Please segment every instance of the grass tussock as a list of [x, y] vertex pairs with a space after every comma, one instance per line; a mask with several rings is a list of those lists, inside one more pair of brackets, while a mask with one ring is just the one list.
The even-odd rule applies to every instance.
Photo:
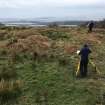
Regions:
[[18, 79], [18, 76], [16, 70], [13, 65], [4, 65], [6, 66], [2, 65], [0, 68], [0, 98], [1, 102], [7, 102], [7, 101], [16, 97], [17, 97], [17, 96], [21, 91], [21, 89], [22, 85], [21, 80]]
[[16, 93], [16, 91], [20, 90], [21, 86], [21, 81], [19, 80], [6, 81], [3, 79], [1, 79], [0, 84], [0, 96], [2, 97], [6, 95], [13, 94], [11, 93]]

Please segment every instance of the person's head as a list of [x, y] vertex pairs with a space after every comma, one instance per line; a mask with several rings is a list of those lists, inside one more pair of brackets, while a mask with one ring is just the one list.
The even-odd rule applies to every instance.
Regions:
[[86, 44], [84, 44], [84, 47], [88, 47], [88, 45]]

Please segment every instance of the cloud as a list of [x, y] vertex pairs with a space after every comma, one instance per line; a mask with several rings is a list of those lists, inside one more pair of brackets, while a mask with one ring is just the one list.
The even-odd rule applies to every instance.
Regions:
[[40, 0], [0, 0], [0, 8], [21, 8], [35, 6], [40, 6]]
[[24, 18], [31, 17], [29, 18], [38, 17], [47, 17], [51, 16], [63, 17], [67, 16], [73, 18], [71, 19], [75, 19], [79, 18], [82, 19], [86, 19], [87, 16], [87, 19], [92, 18], [101, 18], [105, 17], [105, 11], [104, 13], [105, 7], [105, 0], [0, 0], [0, 17], [20, 17]]
[[46, 7], [56, 7], [71, 6], [75, 6], [78, 5], [76, 6], [81, 5], [93, 5], [101, 3], [99, 4], [103, 3], [102, 4], [104, 3], [105, 5], [105, 1], [103, 0], [86, 0], [88, 1], [84, 0], [0, 0], [0, 8], [23, 8], [28, 7], [26, 8], [33, 7], [37, 8], [38, 7], [39, 8], [48, 6]]

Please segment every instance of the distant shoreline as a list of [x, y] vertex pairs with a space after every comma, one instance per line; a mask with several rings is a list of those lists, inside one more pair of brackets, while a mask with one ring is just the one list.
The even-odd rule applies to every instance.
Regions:
[[[43, 25], [39, 24], [29, 23], [2, 23], [6, 26], [10, 26], [23, 27], [47, 27], [49, 25], [45, 25], [41, 24]], [[66, 27], [77, 27], [79, 25], [59, 25], [57, 26]]]

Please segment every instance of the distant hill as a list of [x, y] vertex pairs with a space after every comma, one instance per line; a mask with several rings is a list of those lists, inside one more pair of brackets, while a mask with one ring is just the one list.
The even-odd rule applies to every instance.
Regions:
[[104, 20], [96, 22], [96, 27], [101, 28], [105, 28], [105, 18]]
[[0, 27], [4, 26], [4, 24], [2, 23], [0, 23]]
[[[98, 28], [105, 28], [105, 19], [98, 21], [94, 21], [95, 27]], [[85, 27], [88, 25], [89, 21], [85, 22], [81, 23], [83, 22], [81, 22], [80, 26]]]

